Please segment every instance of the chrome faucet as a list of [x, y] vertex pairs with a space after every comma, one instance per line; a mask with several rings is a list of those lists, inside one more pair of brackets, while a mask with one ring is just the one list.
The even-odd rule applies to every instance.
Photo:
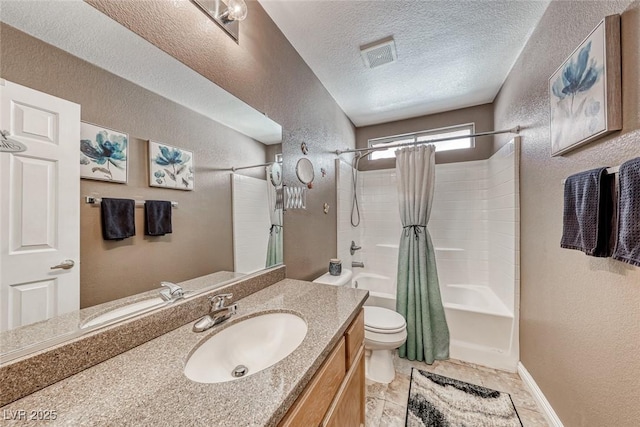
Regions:
[[364, 262], [358, 262], [354, 261], [353, 263], [352, 261], [352, 268], [364, 268]]
[[233, 296], [233, 294], [219, 294], [209, 298], [211, 305], [209, 314], [205, 315], [194, 324], [193, 329], [194, 332], [202, 332], [229, 319], [232, 315], [236, 314], [237, 306], [237, 302], [229, 306], [225, 306], [225, 301], [230, 300]]
[[160, 297], [165, 301], [175, 301], [180, 299], [184, 297], [184, 293], [183, 289], [179, 286], [171, 282], [161, 282], [161, 286], [167, 288], [160, 291]]
[[356, 246], [355, 241], [352, 241], [351, 243], [350, 250], [350, 254], [353, 256], [357, 250], [363, 249], [360, 247], [362, 246]]

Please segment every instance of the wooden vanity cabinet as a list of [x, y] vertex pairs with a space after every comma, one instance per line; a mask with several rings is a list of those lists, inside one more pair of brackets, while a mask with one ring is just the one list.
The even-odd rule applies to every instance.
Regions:
[[364, 426], [365, 420], [365, 370], [364, 347], [364, 313], [362, 309], [311, 381], [280, 423], [279, 427], [310, 427], [314, 426], [333, 427], [357, 427]]

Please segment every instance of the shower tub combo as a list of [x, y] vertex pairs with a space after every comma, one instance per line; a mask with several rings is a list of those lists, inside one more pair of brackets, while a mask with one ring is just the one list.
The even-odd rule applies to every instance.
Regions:
[[[517, 355], [513, 355], [514, 331], [513, 315], [487, 285], [454, 285], [441, 285], [441, 293], [446, 317], [450, 332], [450, 357], [456, 359], [505, 370], [516, 371]], [[379, 274], [368, 272], [359, 272], [353, 278], [354, 287], [369, 290], [370, 295], [365, 305], [382, 307], [395, 310], [396, 306], [396, 280]]]
[[[456, 359], [504, 370], [516, 372], [519, 356], [518, 334], [519, 286], [519, 252], [517, 248], [519, 233], [519, 165], [520, 141], [517, 136], [487, 160], [436, 165], [436, 187], [428, 229], [434, 245], [441, 294], [450, 334], [450, 357]], [[398, 242], [402, 228], [399, 214], [395, 169], [388, 169], [359, 172], [356, 186], [351, 168], [343, 162], [338, 164], [338, 255], [345, 261], [363, 261], [366, 268], [354, 270], [353, 286], [370, 291], [370, 297], [366, 304], [396, 309], [396, 278], [398, 254]], [[350, 225], [353, 188], [357, 188], [361, 204], [361, 223], [357, 228]], [[349, 257], [348, 249], [352, 239], [362, 246], [362, 250]]]

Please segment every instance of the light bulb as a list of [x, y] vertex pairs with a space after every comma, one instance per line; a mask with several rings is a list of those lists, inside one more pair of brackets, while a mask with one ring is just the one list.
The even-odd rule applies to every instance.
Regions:
[[245, 19], [247, 15], [247, 8], [246, 4], [244, 0], [228, 0], [228, 20], [241, 21]]

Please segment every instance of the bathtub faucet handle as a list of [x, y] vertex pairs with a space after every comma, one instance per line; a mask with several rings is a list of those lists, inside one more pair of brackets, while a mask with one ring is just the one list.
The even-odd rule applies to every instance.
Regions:
[[362, 249], [361, 246], [357, 246], [354, 241], [351, 242], [350, 250], [350, 254], [353, 255], [354, 255], [356, 251]]

